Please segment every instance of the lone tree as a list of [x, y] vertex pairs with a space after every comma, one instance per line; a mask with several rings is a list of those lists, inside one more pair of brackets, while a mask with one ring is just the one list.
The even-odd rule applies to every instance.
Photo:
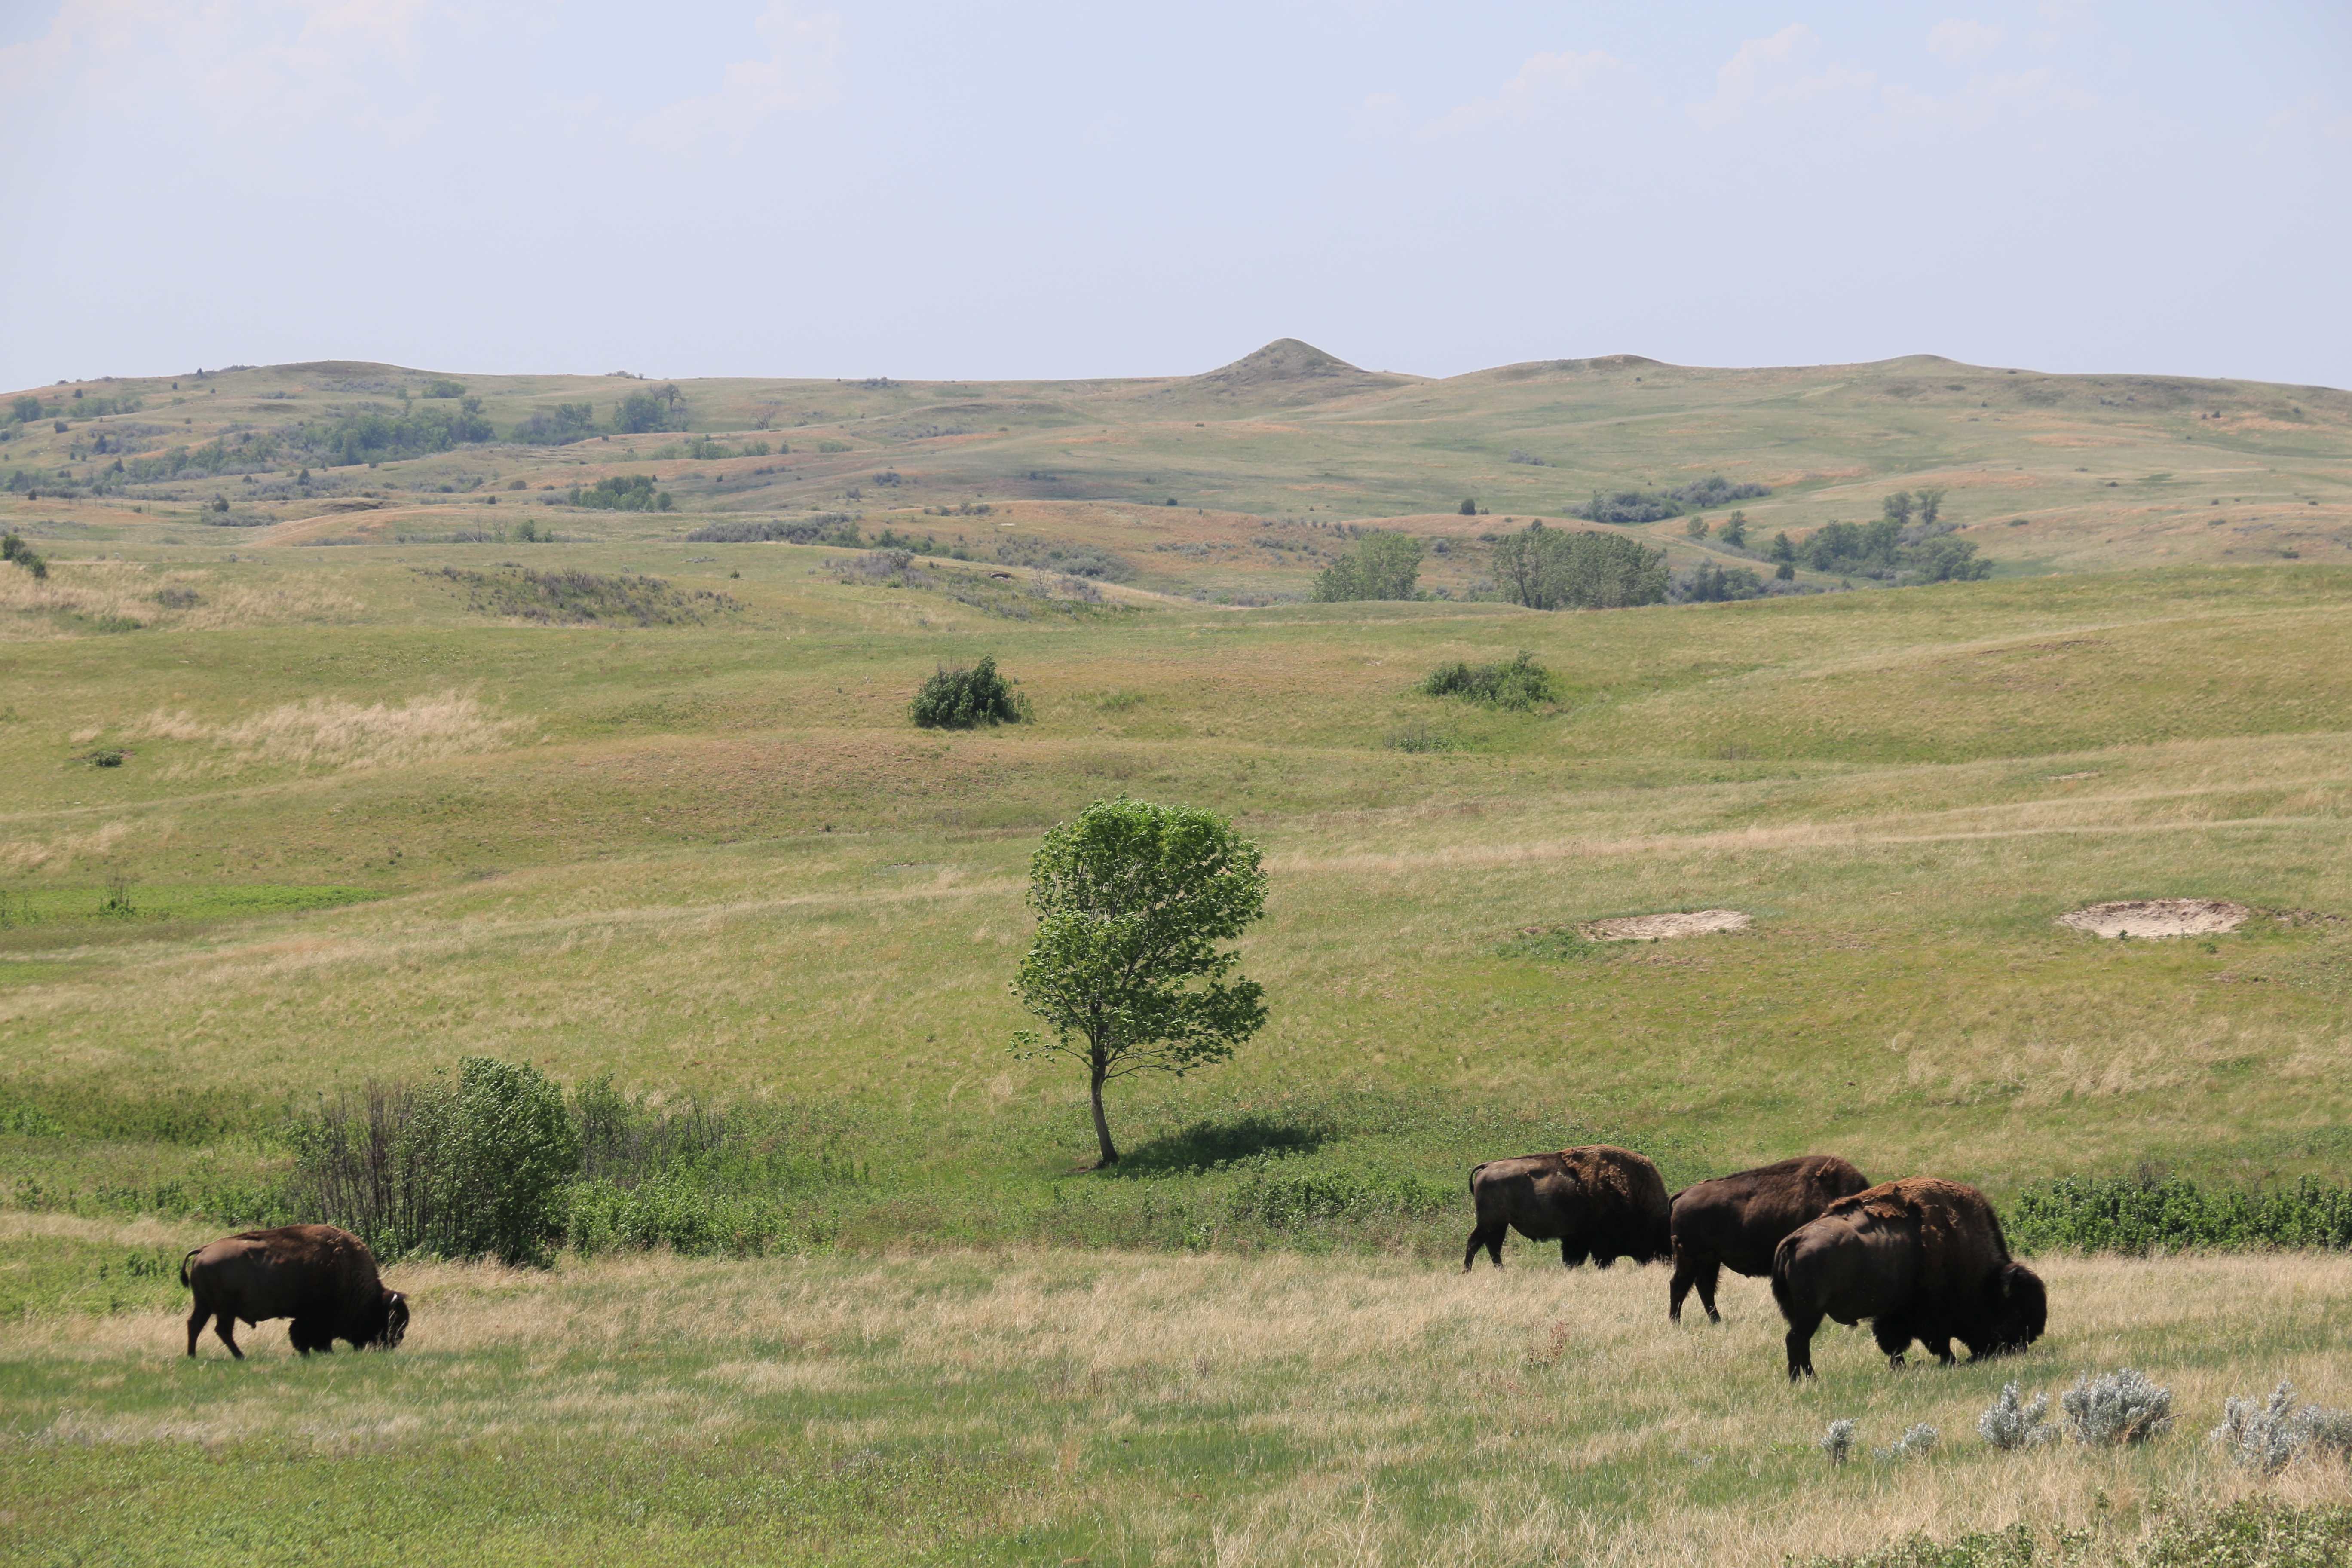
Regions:
[[1015, 1036], [1016, 1055], [1068, 1057], [1086, 1066], [1102, 1166], [1120, 1159], [1105, 1116], [1104, 1086], [1112, 1079], [1150, 1070], [1176, 1074], [1223, 1061], [1263, 1025], [1267, 1014], [1259, 984], [1231, 973], [1239, 955], [1215, 947], [1263, 916], [1266, 882], [1257, 847], [1212, 813], [1120, 798], [1095, 803], [1076, 818], [1052, 828], [1032, 859], [1029, 898], [1040, 927], [1011, 987], [1024, 1005], [1051, 1026], [1050, 1037], [1025, 1029]]

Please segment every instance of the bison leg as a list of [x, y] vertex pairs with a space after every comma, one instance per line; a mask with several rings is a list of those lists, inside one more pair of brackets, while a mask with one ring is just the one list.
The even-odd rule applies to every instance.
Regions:
[[1716, 1303], [1716, 1291], [1719, 1279], [1720, 1262], [1711, 1258], [1693, 1269], [1694, 1281], [1700, 1300], [1711, 1323], [1719, 1324], [1722, 1321]]
[[1940, 1365], [1948, 1366], [1955, 1364], [1956, 1360], [1949, 1339], [1938, 1337], [1922, 1342], [1927, 1350], [1934, 1355]]
[[193, 1310], [187, 1323], [187, 1356], [191, 1358], [196, 1356], [197, 1344], [202, 1332], [212, 1314], [209, 1308], [200, 1303]]
[[232, 1312], [223, 1310], [215, 1315], [214, 1326], [216, 1336], [237, 1360], [245, 1359], [244, 1353], [236, 1342], [233, 1331], [236, 1319]]
[[1790, 1382], [1815, 1375], [1810, 1352], [1811, 1342], [1821, 1321], [1818, 1312], [1791, 1319], [1785, 1341]]
[[1873, 1321], [1874, 1337], [1879, 1348], [1888, 1358], [1890, 1370], [1900, 1370], [1906, 1365], [1906, 1352], [1914, 1336], [1914, 1331], [1909, 1322], [1889, 1314], [1882, 1314]]
[[[1590, 1255], [1586, 1249], [1577, 1246], [1570, 1237], [1562, 1237], [1560, 1243], [1561, 1260], [1564, 1268], [1573, 1268], [1584, 1263]], [[1606, 1268], [1611, 1259], [1603, 1257], [1592, 1258], [1596, 1268]]]
[[1502, 1247], [1507, 1233], [1506, 1227], [1498, 1226], [1489, 1229], [1482, 1224], [1471, 1233], [1465, 1258], [1464, 1272], [1472, 1270], [1477, 1252], [1484, 1247], [1488, 1252], [1495, 1267], [1502, 1267]]

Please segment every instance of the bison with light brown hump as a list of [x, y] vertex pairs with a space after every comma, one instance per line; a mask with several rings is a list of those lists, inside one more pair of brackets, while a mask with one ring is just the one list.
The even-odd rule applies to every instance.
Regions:
[[1786, 1236], [1820, 1215], [1832, 1202], [1868, 1188], [1870, 1181], [1851, 1163], [1833, 1155], [1806, 1155], [1693, 1184], [1672, 1199], [1672, 1234], [1675, 1270], [1670, 1289], [1670, 1319], [1678, 1323], [1686, 1295], [1694, 1286], [1710, 1321], [1720, 1323], [1715, 1291], [1721, 1268], [1752, 1279], [1769, 1275], [1776, 1248]]
[[338, 1337], [358, 1347], [396, 1348], [404, 1336], [410, 1315], [404, 1294], [383, 1287], [373, 1254], [358, 1237], [332, 1226], [307, 1225], [242, 1233], [191, 1251], [184, 1260], [179, 1279], [192, 1289], [194, 1303], [187, 1326], [187, 1354], [193, 1358], [207, 1319], [214, 1321], [217, 1336], [235, 1357], [244, 1358], [233, 1334], [235, 1324], [290, 1318], [290, 1341], [298, 1352], [330, 1352]]
[[1772, 1291], [1788, 1325], [1786, 1347], [1790, 1380], [1813, 1375], [1810, 1342], [1824, 1316], [1849, 1326], [1870, 1318], [1878, 1346], [1897, 1368], [1911, 1340], [1917, 1339], [1945, 1365], [1953, 1362], [1951, 1341], [1964, 1342], [1974, 1359], [2024, 1348], [2039, 1338], [2046, 1327], [2047, 1300], [2041, 1279], [2011, 1258], [1997, 1215], [1979, 1190], [1933, 1177], [1913, 1177], [1879, 1185], [1839, 1200], [1779, 1244], [1772, 1264]]
[[1602, 1268], [1621, 1256], [1643, 1264], [1667, 1257], [1671, 1248], [1667, 1194], [1655, 1164], [1638, 1152], [1602, 1144], [1488, 1162], [1473, 1168], [1469, 1180], [1476, 1217], [1465, 1253], [1465, 1272], [1470, 1270], [1482, 1246], [1499, 1268], [1507, 1232], [1514, 1227], [1531, 1241], [1559, 1240], [1563, 1265], [1573, 1268], [1588, 1258]]

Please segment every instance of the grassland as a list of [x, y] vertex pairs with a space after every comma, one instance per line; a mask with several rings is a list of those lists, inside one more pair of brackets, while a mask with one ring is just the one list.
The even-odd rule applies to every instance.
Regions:
[[[698, 428], [788, 440], [789, 456], [654, 459], [676, 432], [537, 450], [499, 446], [313, 477], [314, 496], [246, 499], [237, 475], [66, 501], [0, 500], [50, 569], [0, 577], [0, 1387], [8, 1531], [27, 1561], [223, 1559], [267, 1537], [339, 1562], [482, 1539], [484, 1560], [919, 1559], [1148, 1561], [1759, 1561], [2030, 1518], [2138, 1538], [2159, 1496], [2201, 1506], [2248, 1487], [2187, 1432], [2145, 1456], [1995, 1458], [1968, 1436], [1992, 1388], [2132, 1360], [2182, 1391], [2187, 1423], [2291, 1374], [2313, 1399], [2352, 1405], [2329, 1357], [2348, 1290], [2340, 1259], [2052, 1260], [2053, 1336], [2021, 1364], [1891, 1378], [1841, 1337], [1820, 1390], [1785, 1391], [1761, 1289], [1734, 1285], [1728, 1331], [1668, 1333], [1659, 1274], [1448, 1276], [1463, 1168], [1478, 1158], [1601, 1138], [1650, 1151], [1674, 1184], [1807, 1148], [1977, 1182], [2000, 1199], [2043, 1177], [2158, 1166], [2237, 1185], [2345, 1173], [2352, 568], [2336, 564], [2347, 447], [2340, 395], [2204, 384], [2013, 378], [1922, 364], [1741, 374], [1593, 362], [1431, 382], [1332, 374], [1045, 389], [688, 383]], [[806, 1147], [820, 1176], [772, 1194], [782, 1258], [572, 1258], [551, 1275], [414, 1264], [418, 1329], [398, 1355], [296, 1367], [272, 1331], [251, 1367], [179, 1366], [170, 1258], [283, 1163], [282, 1121], [323, 1092], [441, 1070], [479, 1050], [656, 1095], [751, 1107]], [[1095, 1172], [1081, 1082], [1009, 1055], [1025, 858], [1045, 826], [1117, 791], [1230, 812], [1268, 852], [1270, 916], [1242, 945], [1274, 1018], [1230, 1067], [1118, 1093], [1124, 1165]], [[1767, 529], [1871, 512], [1883, 488], [1933, 482], [2003, 569], [1991, 582], [1577, 616], [1472, 601], [1482, 533], [1591, 488], [1719, 472], [1787, 487], [1745, 510]], [[1361, 522], [1449, 537], [1434, 601], [1382, 605], [1280, 603]], [[370, 394], [325, 384], [408, 374], [315, 365], [207, 376], [123, 419], [296, 420]], [[905, 702], [935, 666], [991, 652], [1022, 684], [1036, 722], [973, 734], [916, 731]], [[2238, 933], [2191, 942], [2099, 942], [2053, 922], [2090, 900], [2230, 897], [2261, 911]], [[938, 546], [903, 569], [831, 546], [688, 542], [709, 521], [848, 510]], [[1503, 714], [1417, 694], [1431, 667], [1526, 648], [1559, 677], [1558, 705]], [[1841, 1414], [1883, 1442], [1921, 1419], [1950, 1447], [1921, 1468], [1828, 1471], [1811, 1444]], [[1601, 916], [1723, 905], [1756, 917], [1747, 931], [1652, 945], [1563, 938]], [[531, 486], [657, 471], [677, 512], [586, 513]], [[1130, 581], [1089, 588], [995, 556], [998, 535], [1117, 554]], [[467, 376], [496, 419], [637, 384]], [[0, 465], [60, 457], [93, 433], [21, 430]], [[2301, 542], [2294, 562], [2240, 528], [2270, 518]], [[2287, 1496], [2341, 1495], [2342, 1476], [2294, 1471]], [[523, 512], [564, 542], [499, 541]]]

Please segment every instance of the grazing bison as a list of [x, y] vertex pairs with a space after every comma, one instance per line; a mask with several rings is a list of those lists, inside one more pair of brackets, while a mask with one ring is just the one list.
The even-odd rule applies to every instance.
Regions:
[[1772, 1263], [1772, 1290], [1787, 1323], [1788, 1372], [1791, 1381], [1812, 1374], [1810, 1343], [1824, 1315], [1848, 1326], [1872, 1318], [1874, 1338], [1893, 1366], [1902, 1366], [1906, 1347], [1916, 1337], [1946, 1365], [1952, 1362], [1951, 1340], [1960, 1340], [1976, 1358], [2024, 1348], [2041, 1336], [2046, 1324], [2046, 1296], [2040, 1278], [2011, 1258], [1998, 1217], [1979, 1191], [1928, 1176], [1884, 1184], [1840, 1200], [1780, 1242]]
[[1621, 1256], [1643, 1263], [1668, 1256], [1670, 1240], [1667, 1194], [1656, 1167], [1648, 1158], [1628, 1150], [1602, 1145], [1487, 1162], [1473, 1169], [1469, 1180], [1477, 1220], [1465, 1251], [1465, 1272], [1470, 1270], [1482, 1246], [1499, 1268], [1507, 1232], [1513, 1227], [1531, 1240], [1559, 1239], [1564, 1266], [1573, 1267], [1590, 1258], [1601, 1268]]
[[373, 1254], [356, 1237], [331, 1226], [307, 1225], [242, 1233], [191, 1251], [184, 1260], [179, 1278], [193, 1292], [194, 1308], [187, 1325], [187, 1354], [193, 1358], [206, 1319], [214, 1320], [218, 1338], [239, 1360], [244, 1357], [232, 1334], [236, 1322], [291, 1318], [290, 1342], [305, 1357], [313, 1351], [331, 1352], [334, 1339], [345, 1339], [356, 1348], [399, 1345], [411, 1315], [404, 1294], [383, 1287]]
[[1673, 1197], [1671, 1215], [1675, 1270], [1670, 1290], [1670, 1319], [1678, 1323], [1685, 1297], [1694, 1285], [1710, 1322], [1722, 1321], [1716, 1304], [1716, 1289], [1721, 1268], [1749, 1278], [1769, 1275], [1776, 1248], [1783, 1237], [1821, 1215], [1833, 1201], [1864, 1190], [1871, 1184], [1852, 1163], [1834, 1155], [1808, 1155], [1696, 1184]]

